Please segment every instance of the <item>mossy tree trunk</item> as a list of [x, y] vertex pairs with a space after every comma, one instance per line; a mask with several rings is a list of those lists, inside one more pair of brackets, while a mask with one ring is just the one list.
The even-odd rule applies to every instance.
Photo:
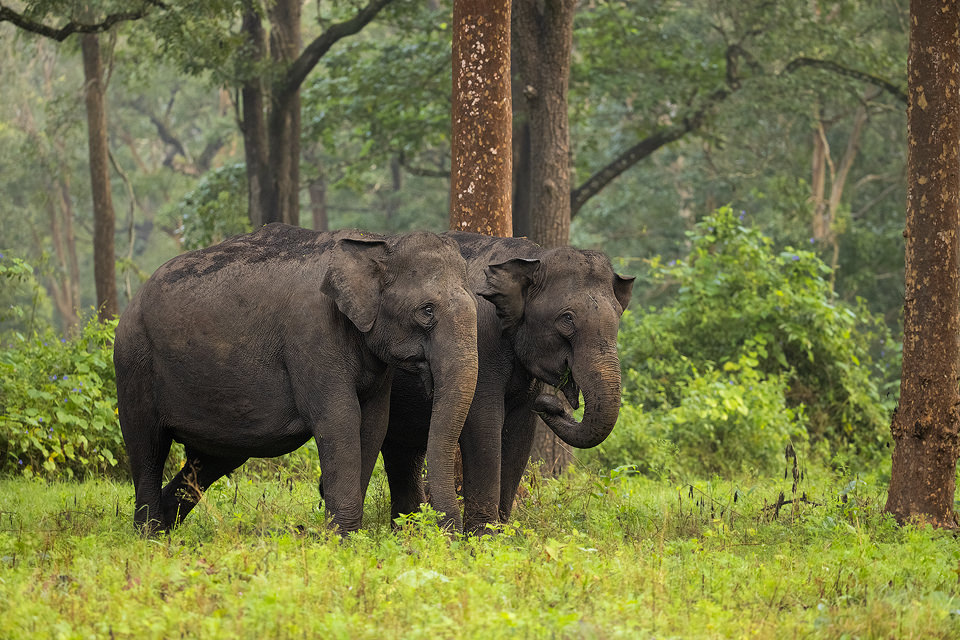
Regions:
[[887, 508], [900, 522], [917, 519], [945, 528], [958, 525], [953, 509], [958, 452], [960, 340], [960, 266], [958, 242], [960, 223], [960, 13], [956, 0], [932, 3], [921, 0], [911, 0], [910, 44], [908, 66], [908, 188], [906, 237], [906, 273], [903, 358], [900, 401], [890, 429], [895, 443]]

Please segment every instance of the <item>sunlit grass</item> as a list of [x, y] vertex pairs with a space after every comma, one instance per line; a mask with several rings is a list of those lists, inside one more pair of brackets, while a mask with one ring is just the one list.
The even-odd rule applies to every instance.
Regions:
[[579, 470], [554, 481], [534, 477], [524, 487], [511, 522], [494, 535], [478, 538], [447, 535], [437, 529], [431, 510], [406, 518], [400, 530], [388, 526], [388, 498], [382, 475], [376, 474], [368, 496], [364, 530], [343, 540], [327, 531], [313, 474], [268, 468], [218, 481], [180, 529], [168, 536], [142, 540], [132, 532], [132, 486], [105, 481], [49, 484], [19, 479], [0, 479], [0, 637], [404, 638], [593, 637], [774, 638], [810, 637], [955, 638], [960, 634], [960, 550], [952, 533], [917, 527], [897, 527], [882, 511], [884, 492], [878, 482], [821, 473], [796, 487], [780, 478], [739, 482], [715, 479], [689, 483], [651, 480], [624, 472], [598, 475]]

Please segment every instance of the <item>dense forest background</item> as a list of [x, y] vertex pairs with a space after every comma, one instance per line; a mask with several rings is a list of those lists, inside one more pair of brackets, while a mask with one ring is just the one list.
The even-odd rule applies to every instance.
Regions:
[[[699, 469], [762, 466], [782, 457], [784, 441], [818, 445], [829, 458], [840, 450], [884, 456], [897, 385], [904, 260], [907, 5], [894, 0], [781, 2], [716, 0], [645, 1], [588, 0], [544, 5], [571, 13], [569, 88], [569, 243], [607, 252], [620, 272], [639, 276], [622, 334], [626, 428], [599, 454], [611, 465], [642, 460], [650, 470], [666, 457]], [[395, 2], [390, 1], [323, 3], [144, 2], [140, 19], [117, 22], [98, 34], [104, 85], [119, 310], [157, 266], [179, 252], [214, 243], [263, 221], [262, 176], [252, 165], [266, 158], [272, 169], [296, 153], [292, 211], [300, 225], [319, 229], [358, 227], [380, 232], [447, 228], [450, 196], [451, 1]], [[28, 356], [9, 355], [47, 329], [67, 337], [91, 334], [83, 320], [96, 305], [94, 222], [82, 46], [76, 36], [55, 40], [14, 26], [0, 23], [0, 83], [0, 252], [0, 323], [7, 337], [8, 365]], [[514, 55], [514, 232], [544, 242], [530, 218], [541, 215], [521, 174], [537, 164], [536, 76], [558, 72], [550, 61]], [[298, 58], [323, 40], [325, 48], [298, 77], [297, 137], [253, 160], [252, 96], [266, 99], [259, 112], [273, 128]], [[75, 18], [67, 3], [33, 2], [18, 6], [28, 20], [62, 25]], [[17, 391], [6, 390], [8, 424], [28, 432], [44, 408], [11, 410]], [[513, 51], [528, 49], [545, 34], [514, 23]], [[299, 43], [290, 44], [279, 8], [298, 6]], [[105, 2], [87, 23], [113, 15]], [[57, 466], [40, 444], [40, 460]]]

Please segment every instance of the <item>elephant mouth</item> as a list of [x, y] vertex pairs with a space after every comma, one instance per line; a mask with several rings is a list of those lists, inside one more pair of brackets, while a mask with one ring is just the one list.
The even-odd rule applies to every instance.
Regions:
[[567, 401], [574, 410], [578, 409], [580, 405], [580, 389], [573, 376], [571, 368], [567, 366], [566, 370], [555, 376], [551, 376], [552, 379], [543, 379], [544, 382], [562, 392]]
[[422, 360], [415, 363], [416, 372], [419, 376], [427, 398], [432, 399], [433, 397], [434, 385], [432, 373], [430, 365], [426, 360]]

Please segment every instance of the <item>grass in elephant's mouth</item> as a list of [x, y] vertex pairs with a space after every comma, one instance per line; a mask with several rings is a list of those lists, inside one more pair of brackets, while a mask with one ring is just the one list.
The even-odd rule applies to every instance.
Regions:
[[132, 487], [103, 481], [49, 484], [15, 479], [0, 479], [0, 637], [401, 637], [405, 638], [574, 637], [850, 637], [955, 638], [960, 630], [960, 549], [950, 534], [917, 527], [899, 528], [881, 513], [884, 486], [879, 481], [811, 472], [795, 493], [781, 480], [666, 482], [639, 477], [624, 469], [599, 475], [580, 470], [550, 481], [533, 474], [515, 510], [515, 519], [494, 536], [470, 538], [439, 533], [429, 510], [405, 519], [401, 529], [390, 529], [388, 495], [379, 470], [368, 493], [366, 529], [343, 540], [327, 534], [312, 472], [251, 469], [214, 486], [179, 531], [149, 541], [132, 535]]

